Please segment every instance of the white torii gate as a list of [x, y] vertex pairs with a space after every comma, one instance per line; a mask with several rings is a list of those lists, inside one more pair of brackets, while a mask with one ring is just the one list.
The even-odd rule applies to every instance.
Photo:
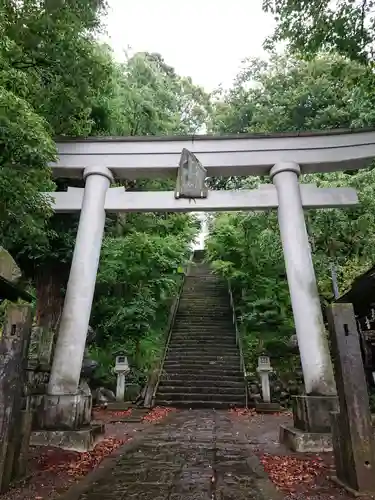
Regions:
[[[260, 210], [277, 209], [287, 275], [304, 377], [306, 393], [327, 396], [335, 395], [335, 386], [304, 216], [303, 208], [333, 208], [356, 205], [358, 201], [355, 190], [348, 188], [318, 188], [313, 185], [299, 185], [299, 174], [365, 168], [375, 157], [375, 131], [357, 133], [345, 132], [288, 135], [217, 137], [198, 136], [194, 137], [96, 138], [57, 141], [59, 160], [51, 166], [56, 177], [76, 177], [85, 179], [85, 188], [69, 188], [67, 192], [49, 193], [53, 200], [54, 210], [58, 213], [81, 211], [75, 247], [48, 389], [48, 393], [61, 401], [65, 398], [72, 414], [73, 400], [77, 394], [105, 223], [105, 212], [156, 211], [201, 211]], [[207, 198], [193, 200], [175, 199], [174, 192], [127, 192], [122, 188], [109, 188], [114, 179], [160, 178], [164, 176], [175, 177], [182, 148], [192, 151], [206, 168], [209, 176], [269, 175], [273, 183], [254, 190], [226, 191], [209, 191]], [[72, 415], [64, 419], [67, 426], [72, 426]]]

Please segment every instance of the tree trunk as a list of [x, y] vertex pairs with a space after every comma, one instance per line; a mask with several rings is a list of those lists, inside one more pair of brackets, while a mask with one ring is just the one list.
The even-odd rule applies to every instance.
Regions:
[[37, 297], [36, 324], [39, 326], [55, 329], [60, 317], [64, 301], [65, 288], [67, 283], [69, 268], [61, 267], [60, 269], [54, 268], [38, 268], [36, 274], [36, 293]]
[[37, 300], [35, 333], [37, 337], [36, 342], [38, 343], [37, 350], [37, 355], [39, 363], [48, 365], [52, 362], [53, 349], [55, 341], [55, 336], [64, 303], [65, 288], [68, 280], [69, 270], [68, 266], [63, 265], [59, 268], [55, 267], [51, 268], [47, 267], [37, 269], [35, 278], [36, 284], [36, 292]]

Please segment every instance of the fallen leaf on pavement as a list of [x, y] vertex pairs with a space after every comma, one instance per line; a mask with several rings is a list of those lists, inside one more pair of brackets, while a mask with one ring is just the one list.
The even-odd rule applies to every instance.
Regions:
[[162, 420], [171, 412], [176, 410], [172, 408], [160, 407], [154, 407], [148, 414], [143, 417], [142, 421], [149, 422], [156, 422]]
[[257, 413], [255, 409], [237, 408], [232, 408], [229, 410], [229, 414], [230, 413], [237, 416], [253, 416], [257, 415]]
[[287, 492], [293, 492], [298, 484], [302, 483], [309, 483], [325, 469], [325, 466], [320, 456], [312, 459], [302, 459], [286, 456], [275, 456], [266, 454], [261, 457], [260, 460], [265, 470], [274, 484], [280, 489]]
[[118, 439], [109, 437], [98, 443], [92, 451], [80, 453], [74, 453], [62, 454], [60, 450], [50, 450], [38, 459], [40, 469], [44, 471], [53, 472], [60, 474], [66, 474], [76, 478], [84, 476], [91, 470], [97, 467], [103, 459], [130, 439]]

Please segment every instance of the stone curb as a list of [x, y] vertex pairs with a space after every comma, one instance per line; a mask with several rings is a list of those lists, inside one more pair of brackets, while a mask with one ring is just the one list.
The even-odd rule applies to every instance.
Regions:
[[173, 411], [172, 415], [168, 415], [163, 421], [150, 425], [150, 427], [141, 432], [137, 436], [115, 450], [108, 457], [104, 458], [98, 466], [76, 483], [69, 487], [67, 491], [58, 496], [58, 500], [78, 500], [82, 494], [86, 493], [93, 483], [99, 481], [112, 469], [113, 469], [121, 457], [132, 450], [137, 447], [142, 439], [153, 431], [155, 426], [164, 425], [176, 414]]

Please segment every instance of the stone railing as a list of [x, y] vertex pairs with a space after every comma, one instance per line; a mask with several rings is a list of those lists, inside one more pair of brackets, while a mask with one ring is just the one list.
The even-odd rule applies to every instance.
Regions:
[[231, 284], [229, 279], [228, 282], [228, 288], [230, 300], [230, 303], [232, 311], [232, 318], [233, 324], [235, 328], [236, 338], [236, 343], [238, 347], [240, 355], [240, 368], [242, 372], [244, 377], [245, 387], [245, 393], [246, 409], [248, 406], [248, 395], [247, 382], [246, 377], [247, 379], [246, 367], [244, 359], [244, 355], [243, 340], [238, 324], [235, 307]]
[[186, 276], [188, 273], [193, 257], [193, 252], [183, 273], [181, 273], [181, 279], [177, 293], [172, 303], [166, 328], [166, 338], [162, 357], [158, 368], [153, 371], [150, 375], [145, 394], [144, 402], [144, 406], [148, 407], [153, 406], [162, 373], [170, 341], [174, 323], [180, 300]]

